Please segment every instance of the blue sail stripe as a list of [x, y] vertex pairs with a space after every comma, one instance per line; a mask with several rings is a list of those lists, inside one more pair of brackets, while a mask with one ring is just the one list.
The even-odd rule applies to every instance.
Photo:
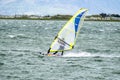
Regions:
[[78, 27], [80, 20], [82, 16], [85, 12], [82, 12], [82, 13], [76, 16], [74, 24], [75, 28], [75, 38], [76, 36], [76, 32], [78, 31]]

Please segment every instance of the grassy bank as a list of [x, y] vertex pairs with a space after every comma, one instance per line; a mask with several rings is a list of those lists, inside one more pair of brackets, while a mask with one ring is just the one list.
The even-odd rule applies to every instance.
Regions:
[[[9, 20], [69, 20], [70, 18], [69, 19], [65, 18], [67, 19], [59, 18], [61, 19], [57, 18], [56, 19], [54, 18], [50, 19], [52, 18], [0, 18], [0, 19]], [[120, 20], [97, 20], [85, 19], [85, 21], [102, 21], [115, 22], [120, 22]]]

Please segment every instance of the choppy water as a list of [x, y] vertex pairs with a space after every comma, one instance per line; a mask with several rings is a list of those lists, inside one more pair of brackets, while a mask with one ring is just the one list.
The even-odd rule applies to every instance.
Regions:
[[0, 80], [120, 80], [120, 23], [118, 22], [85, 22], [79, 36], [77, 40], [77, 43], [72, 51], [66, 52], [64, 56], [62, 57], [44, 57], [40, 56], [37, 52], [41, 51], [46, 52], [49, 47], [56, 34], [66, 22], [67, 21], [60, 21], [32, 20], [0, 20]]

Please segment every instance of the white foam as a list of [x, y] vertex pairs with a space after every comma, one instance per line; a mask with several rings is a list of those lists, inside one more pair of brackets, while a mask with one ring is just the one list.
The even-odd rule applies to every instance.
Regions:
[[69, 52], [71, 53], [66, 53], [62, 56], [65, 57], [120, 57], [120, 55], [110, 54], [104, 54], [100, 53], [102, 54], [98, 53], [94, 53], [82, 52], [77, 53], [73, 52]]
[[23, 34], [16, 34], [14, 35], [8, 35], [8, 37], [13, 38], [20, 36], [26, 36]]
[[14, 35], [8, 35], [8, 37], [13, 38], [16, 36]]
[[98, 30], [102, 32], [103, 31], [105, 30], [100, 29], [102, 30]]
[[45, 30], [49, 29], [47, 28], [46, 26]]
[[23, 25], [24, 28], [26, 25]]

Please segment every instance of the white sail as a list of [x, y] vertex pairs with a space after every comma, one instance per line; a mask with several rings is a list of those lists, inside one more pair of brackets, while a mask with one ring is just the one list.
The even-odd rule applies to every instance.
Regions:
[[63, 25], [63, 27], [57, 35], [54, 40], [50, 47], [50, 49], [51, 47], [50, 52], [61, 51], [69, 50], [73, 48], [76, 42], [76, 38], [77, 38], [79, 31], [80, 33], [80, 28], [82, 27], [83, 19], [84, 21], [85, 14], [87, 11], [87, 9], [82, 8], [68, 21], [65, 25], [64, 27]]

